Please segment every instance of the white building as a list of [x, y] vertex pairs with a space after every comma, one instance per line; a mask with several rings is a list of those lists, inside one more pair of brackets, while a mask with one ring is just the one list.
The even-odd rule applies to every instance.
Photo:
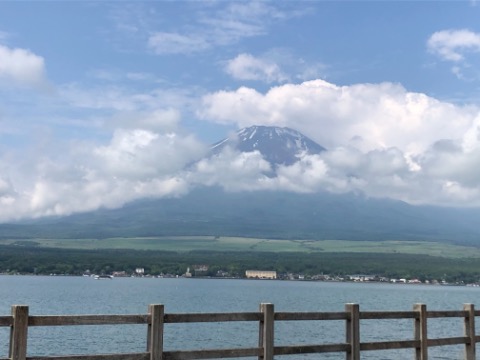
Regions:
[[247, 270], [246, 273], [246, 277], [249, 278], [269, 279], [275, 279], [277, 278], [277, 274], [276, 271], [271, 271], [253, 270]]

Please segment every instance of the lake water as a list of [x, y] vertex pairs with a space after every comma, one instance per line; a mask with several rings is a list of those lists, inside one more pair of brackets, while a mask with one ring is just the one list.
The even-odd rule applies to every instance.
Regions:
[[[208, 312], [247, 312], [258, 311], [260, 302], [269, 302], [275, 304], [275, 311], [343, 311], [345, 303], [359, 303], [361, 310], [411, 310], [414, 303], [426, 303], [428, 310], [461, 310], [464, 303], [480, 304], [480, 288], [443, 286], [349, 283], [207, 279], [116, 278], [112, 280], [97, 281], [87, 277], [58, 277], [0, 276], [0, 315], [10, 315], [12, 304], [27, 304], [31, 315], [100, 314], [146, 314], [149, 304], [165, 304], [165, 313]], [[132, 352], [143, 352], [146, 347], [146, 325], [122, 325], [118, 326], [29, 327], [29, 356]], [[164, 341], [166, 350], [177, 350], [209, 348], [256, 347], [258, 339], [258, 323], [237, 322], [232, 323], [198, 324], [166, 324]], [[344, 341], [345, 321], [322, 321], [292, 322], [275, 323], [275, 345], [334, 343]], [[361, 341], [387, 341], [413, 338], [413, 320], [361, 320]], [[461, 319], [429, 319], [428, 338], [463, 335], [463, 323]], [[408, 350], [372, 351], [362, 353], [362, 359], [413, 359], [413, 349]], [[463, 359], [463, 346], [449, 346], [429, 349], [430, 359]], [[345, 359], [344, 354], [313, 354], [305, 355], [278, 357], [283, 359]], [[0, 328], [0, 358], [8, 356], [8, 328]]]

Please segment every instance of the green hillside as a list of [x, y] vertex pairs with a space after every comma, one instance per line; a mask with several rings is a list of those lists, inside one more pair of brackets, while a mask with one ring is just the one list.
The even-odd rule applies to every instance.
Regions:
[[114, 250], [118, 249], [133, 250], [171, 251], [181, 253], [194, 251], [223, 252], [251, 252], [302, 253], [306, 254], [313, 253], [366, 253], [389, 254], [408, 254], [427, 255], [448, 258], [480, 258], [480, 248], [475, 247], [436, 242], [402, 241], [355, 241], [333, 240], [296, 240], [266, 239], [231, 237], [220, 237], [199, 236], [195, 237], [152, 237], [89, 239], [37, 239], [31, 240], [6, 239], [0, 240], [0, 245], [8, 245], [22, 247], [31, 247], [61, 249], [96, 250]]
[[218, 189], [209, 188], [196, 190], [181, 198], [137, 201], [118, 209], [102, 209], [97, 211], [60, 218], [50, 218], [18, 223], [0, 225], [0, 238], [7, 239], [97, 239], [120, 238], [175, 237], [181, 236], [236, 237], [290, 240], [311, 240], [388, 241], [392, 240], [409, 241], [429, 241], [478, 246], [480, 242], [479, 209], [462, 209], [413, 206], [402, 202], [383, 199], [373, 199], [354, 194], [337, 195], [324, 193], [314, 194], [298, 194], [282, 192], [256, 192], [226, 193]]

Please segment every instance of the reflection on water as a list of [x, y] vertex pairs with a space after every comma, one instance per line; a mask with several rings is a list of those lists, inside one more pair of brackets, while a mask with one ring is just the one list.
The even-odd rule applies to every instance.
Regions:
[[[98, 314], [138, 314], [147, 312], [148, 304], [164, 304], [166, 313], [207, 312], [244, 312], [257, 311], [261, 302], [274, 302], [276, 311], [343, 311], [345, 302], [360, 303], [360, 310], [411, 310], [414, 303], [426, 303], [429, 310], [461, 310], [464, 303], [478, 303], [480, 292], [478, 288], [412, 285], [302, 282], [274, 281], [185, 279], [119, 278], [109, 281], [95, 281], [91, 278], [77, 277], [24, 277], [0, 276], [0, 315], [10, 315], [10, 306], [14, 304], [29, 304], [31, 315]], [[104, 353], [137, 352], [146, 351], [146, 325], [122, 325], [116, 326], [29, 327], [29, 356]], [[166, 350], [213, 348], [255, 347], [258, 341], [258, 324], [250, 322], [234, 322], [236, 323], [166, 324], [164, 341]], [[343, 321], [287, 321], [275, 323], [275, 344], [282, 345], [333, 343], [343, 341], [345, 325]], [[361, 341], [387, 341], [413, 338], [413, 320], [361, 320]], [[429, 319], [428, 334], [430, 338], [463, 335], [463, 322], [459, 319]], [[404, 359], [413, 357], [413, 350], [373, 351], [362, 353], [362, 359]], [[428, 349], [432, 359], [463, 359], [463, 346], [449, 346]], [[318, 354], [301, 356], [277, 357], [288, 359], [345, 359], [343, 354]], [[9, 329], [0, 327], [0, 357], [7, 357]]]

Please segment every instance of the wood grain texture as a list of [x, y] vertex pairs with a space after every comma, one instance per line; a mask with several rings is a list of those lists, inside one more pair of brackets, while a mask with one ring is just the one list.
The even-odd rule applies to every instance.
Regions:
[[[465, 304], [462, 310], [454, 311], [428, 311], [425, 304], [416, 304], [412, 311], [360, 311], [359, 304], [346, 304], [344, 312], [283, 312], [275, 313], [273, 304], [261, 304], [259, 312], [231, 313], [201, 313], [165, 314], [164, 305], [150, 305], [147, 314], [121, 315], [81, 315], [29, 316], [28, 306], [14, 304], [11, 316], [0, 316], [0, 326], [10, 326], [10, 343], [8, 357], [0, 360], [118, 360], [213, 359], [255, 357], [264, 360], [273, 360], [274, 356], [322, 353], [345, 353], [346, 359], [358, 360], [362, 351], [411, 349], [415, 359], [428, 360], [428, 349], [434, 346], [465, 345], [465, 360], [474, 360], [476, 344], [480, 342], [480, 335], [475, 334], [475, 320], [480, 314], [472, 304]], [[126, 325], [137, 324], [146, 326], [147, 346], [146, 352], [138, 353], [68, 355], [56, 356], [27, 356], [28, 326], [39, 326]], [[193, 323], [244, 322], [251, 321], [258, 323], [258, 331], [252, 332], [251, 337], [258, 337], [258, 347], [250, 348], [218, 349], [201, 349], [164, 351], [164, 338], [165, 324], [176, 323]], [[319, 339], [319, 344], [275, 346], [274, 339], [275, 322], [282, 321], [332, 321], [330, 320], [345, 321], [345, 343], [322, 343], [323, 339]], [[361, 325], [360, 320], [365, 321], [389, 320], [390, 319], [409, 319], [414, 326], [413, 339], [386, 341], [360, 342]], [[457, 336], [428, 339], [427, 321], [432, 318], [457, 318], [464, 322], [464, 331]]]

